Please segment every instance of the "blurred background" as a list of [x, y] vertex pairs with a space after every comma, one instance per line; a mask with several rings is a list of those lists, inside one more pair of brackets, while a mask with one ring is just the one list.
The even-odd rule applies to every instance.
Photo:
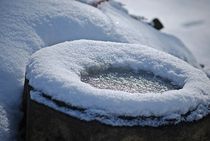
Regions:
[[116, 0], [123, 3], [130, 14], [141, 16], [145, 17], [149, 22], [154, 18], [159, 18], [162, 23], [163, 23], [164, 27], [163, 32], [172, 34], [176, 36], [183, 41], [185, 45], [189, 48], [199, 63], [205, 65], [205, 69], [210, 69], [210, 0], [154, 0]]

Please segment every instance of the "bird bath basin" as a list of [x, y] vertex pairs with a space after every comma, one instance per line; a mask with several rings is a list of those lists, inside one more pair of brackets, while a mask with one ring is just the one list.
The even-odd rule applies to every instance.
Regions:
[[158, 76], [156, 76], [152, 73], [144, 71], [140, 71], [136, 72], [119, 68], [120, 69], [108, 69], [103, 71], [99, 71], [95, 72], [91, 71], [87, 74], [82, 74], [81, 77], [81, 81], [88, 83], [93, 86], [97, 88], [104, 89], [109, 89], [123, 91], [131, 93], [162, 93], [166, 91], [175, 89], [179, 89], [179, 87], [174, 84], [170, 81], [166, 79], [164, 79]]
[[[167, 141], [168, 140], [210, 140], [209, 132], [210, 122], [209, 113], [209, 98], [210, 91], [209, 86], [210, 82], [205, 73], [200, 70], [173, 56], [141, 45], [95, 41], [74, 41], [72, 42], [67, 42], [43, 49], [35, 53], [31, 58], [26, 71], [26, 78], [24, 92], [24, 106], [25, 104], [27, 139], [28, 141], [45, 140], [69, 140], [82, 141], [86, 140], [107, 141], [129, 141], [134, 140], [138, 141], [155, 140]], [[207, 118], [196, 122], [203, 117]]]

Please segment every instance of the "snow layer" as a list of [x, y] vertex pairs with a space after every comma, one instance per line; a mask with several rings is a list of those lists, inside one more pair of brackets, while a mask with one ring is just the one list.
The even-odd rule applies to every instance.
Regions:
[[172, 34], [180, 38], [184, 42], [194, 55], [198, 61], [200, 63], [210, 68], [210, 39], [209, 41], [210, 33], [209, 29], [210, 25], [210, 7], [209, 9], [210, 1], [208, 0], [170, 0], [117, 0], [125, 4], [125, 6], [131, 14], [143, 16], [150, 20], [153, 18], [158, 17], [163, 23], [165, 27], [162, 32], [164, 32]]
[[127, 13], [118, 3], [112, 1], [109, 3], [102, 3], [99, 7], [106, 15], [112, 19], [113, 24], [115, 31], [116, 29], [117, 34], [122, 34], [124, 38], [124, 42], [135, 43], [146, 45], [153, 48], [166, 52], [184, 60], [197, 67], [197, 63], [195, 59], [191, 53], [184, 45], [180, 40], [171, 35], [170, 35], [163, 33], [160, 34], [160, 32], [150, 26], [146, 23], [142, 22], [140, 22], [130, 17]]
[[2, 138], [7, 139], [9, 139], [9, 131], [10, 133], [9, 129], [9, 125], [7, 117], [7, 114], [4, 108], [0, 105], [0, 139], [4, 139]]
[[[174, 119], [175, 123], [182, 121], [193, 121], [201, 118], [210, 112], [208, 108], [210, 101], [210, 81], [204, 72], [173, 56], [156, 50], [146, 46], [140, 45], [121, 43], [115, 43], [98, 41], [81, 40], [62, 43], [40, 50], [33, 54], [27, 69], [27, 79], [36, 92], [32, 92], [32, 99], [42, 102], [44, 101], [37, 95], [43, 93], [50, 97], [54, 100], [58, 100], [76, 107], [86, 109], [87, 119], [90, 115], [91, 119], [95, 119], [108, 124], [115, 125], [142, 125], [157, 126], [166, 123]], [[183, 89], [177, 90], [172, 90], [161, 93], [130, 93], [121, 91], [106, 89], [99, 89], [81, 81], [81, 73], [87, 73], [88, 70], [105, 70], [108, 68], [129, 68], [136, 72], [140, 70], [151, 72], [158, 76], [169, 79]], [[137, 117], [148, 117], [146, 121], [133, 120], [124, 122], [120, 119], [116, 118], [120, 116]], [[80, 114], [72, 115], [83, 119]], [[155, 119], [150, 119], [149, 117], [156, 117], [160, 118], [159, 120]], [[96, 118], [105, 116], [107, 118]], [[182, 116], [188, 113], [185, 118]], [[45, 101], [44, 104], [49, 105]]]
[[87, 39], [109, 41], [133, 43], [144, 44], [154, 48], [159, 49], [172, 54], [187, 61], [195, 66], [198, 66], [193, 56], [179, 40], [173, 36], [164, 34], [157, 31], [146, 24], [137, 21], [131, 18], [114, 3], [106, 3], [100, 6], [100, 9], [78, 2], [70, 0], [59, 0], [61, 1], [47, 0], [43, 1], [39, 0], [8, 0], [0, 0], [0, 79], [0, 104], [2, 108], [1, 112], [7, 114], [3, 114], [6, 122], [2, 121], [0, 125], [3, 130], [1, 130], [1, 135], [3, 135], [5, 140], [7, 135], [2, 131], [9, 131], [10, 136], [15, 136], [15, 130], [16, 130], [21, 117], [20, 111], [21, 96], [24, 81], [25, 67], [31, 54], [44, 47], [69, 40], [83, 39]]

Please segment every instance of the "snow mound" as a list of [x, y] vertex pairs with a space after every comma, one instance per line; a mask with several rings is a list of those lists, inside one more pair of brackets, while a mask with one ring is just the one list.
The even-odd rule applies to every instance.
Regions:
[[167, 33], [172, 34], [179, 38], [184, 42], [194, 55], [199, 63], [203, 64], [208, 67], [210, 67], [209, 55], [210, 53], [210, 39], [209, 41], [210, 34], [210, 30], [208, 30], [210, 26], [210, 11], [209, 4], [210, 6], [210, 1], [206, 0], [200, 0], [202, 1], [194, 0], [185, 0], [183, 3], [183, 0], [161, 0], [157, 2], [156, 0], [117, 0], [125, 4], [126, 8], [132, 14], [137, 15], [144, 16], [150, 20], [156, 17], [160, 18], [163, 23], [164, 23], [165, 27], [162, 31]]
[[[66, 42], [42, 49], [33, 54], [29, 64], [27, 67], [27, 72], [26, 76], [29, 81], [29, 83], [34, 89], [31, 93], [31, 98], [39, 102], [47, 105], [60, 111], [85, 120], [97, 120], [107, 124], [123, 126], [142, 125], [156, 126], [173, 122], [188, 121], [198, 120], [210, 112], [208, 108], [210, 101], [210, 81], [204, 72], [173, 56], [149, 47], [135, 44], [118, 43], [84, 40], [80, 40], [78, 41]], [[142, 71], [140, 70], [151, 72], [155, 75], [168, 79], [180, 87], [182, 89], [166, 91], [162, 93], [132, 93], [121, 91], [106, 89], [99, 89], [81, 81], [81, 74], [88, 73], [88, 70], [105, 70], [109, 68], [119, 68], [117, 69], [129, 68], [135, 72]], [[51, 101], [61, 101], [76, 108], [78, 110], [69, 109], [57, 106]], [[132, 117], [133, 120], [130, 119], [126, 117]]]

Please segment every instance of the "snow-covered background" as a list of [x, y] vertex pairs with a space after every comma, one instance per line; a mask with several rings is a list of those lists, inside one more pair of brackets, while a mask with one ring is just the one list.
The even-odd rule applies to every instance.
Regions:
[[163, 32], [169, 33], [179, 37], [192, 52], [194, 56], [195, 56], [199, 63], [206, 65], [206, 67], [210, 68], [210, 0], [118, 0], [125, 4], [126, 9], [132, 14], [146, 17], [149, 21], [156, 17], [157, 17], [161, 20], [165, 27], [163, 30]]

